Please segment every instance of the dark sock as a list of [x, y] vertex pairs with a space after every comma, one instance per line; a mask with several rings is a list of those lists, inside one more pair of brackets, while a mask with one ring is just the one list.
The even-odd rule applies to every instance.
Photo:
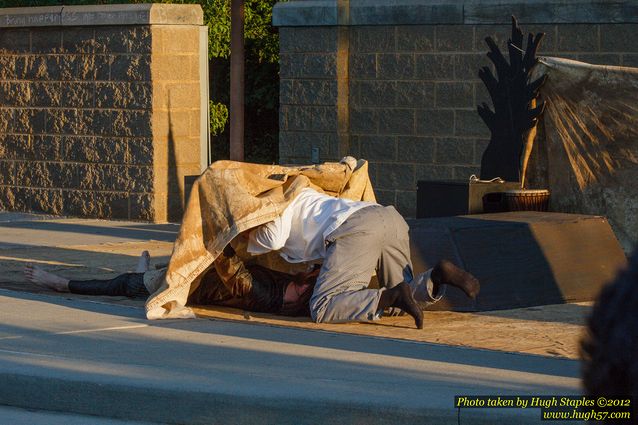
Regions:
[[480, 290], [480, 285], [478, 280], [473, 275], [458, 267], [448, 260], [442, 260], [436, 265], [432, 271], [431, 278], [434, 284], [433, 293], [436, 297], [440, 289], [440, 285], [446, 284], [447, 285], [454, 286], [464, 291], [468, 297], [474, 299], [478, 294]]
[[396, 307], [404, 311], [415, 319], [416, 328], [423, 329], [423, 314], [419, 306], [414, 299], [410, 286], [407, 283], [403, 282], [398, 285], [382, 292], [377, 309], [377, 310], [381, 311], [389, 307]]

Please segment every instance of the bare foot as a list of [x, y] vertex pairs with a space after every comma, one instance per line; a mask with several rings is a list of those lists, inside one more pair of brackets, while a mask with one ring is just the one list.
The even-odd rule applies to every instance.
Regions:
[[464, 291], [469, 298], [474, 299], [478, 294], [480, 290], [480, 285], [478, 280], [473, 275], [458, 267], [448, 260], [442, 260], [436, 265], [432, 271], [431, 278], [435, 286], [433, 293], [437, 294], [439, 289], [438, 286], [444, 284], [454, 286]]
[[149, 252], [145, 250], [141, 253], [135, 272], [140, 273], [142, 273], [147, 272], [150, 266], [150, 256]]
[[41, 287], [52, 289], [59, 292], [69, 292], [68, 286], [69, 280], [45, 271], [39, 267], [29, 263], [25, 268], [24, 271], [27, 280]]

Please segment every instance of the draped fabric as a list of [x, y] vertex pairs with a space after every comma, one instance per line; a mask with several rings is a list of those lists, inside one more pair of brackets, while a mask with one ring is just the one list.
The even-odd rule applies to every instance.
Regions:
[[[145, 282], [153, 291], [146, 304], [147, 319], [180, 318], [194, 317], [192, 310], [186, 306], [187, 296], [198, 287], [200, 280], [226, 245], [242, 232], [270, 221], [280, 215], [288, 204], [307, 186], [330, 195], [355, 200], [376, 201], [369, 178], [367, 161], [346, 157], [341, 162], [299, 167], [254, 164], [230, 161], [219, 161], [212, 164], [193, 185], [166, 273], [157, 273], [155, 282]], [[260, 263], [275, 268], [282, 262], [277, 253], [264, 254]], [[245, 251], [238, 246], [237, 251], [240, 256], [246, 256]]]

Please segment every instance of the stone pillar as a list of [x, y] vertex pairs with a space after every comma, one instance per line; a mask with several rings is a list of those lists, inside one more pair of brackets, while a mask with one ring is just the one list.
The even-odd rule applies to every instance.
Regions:
[[48, 7], [0, 9], [0, 210], [29, 211], [72, 216], [161, 221], [180, 219], [184, 197], [184, 175], [199, 174], [207, 164], [207, 37], [200, 5], [140, 4], [136, 5]]
[[476, 104], [490, 101], [478, 74], [479, 67], [490, 65], [484, 38], [489, 35], [494, 37], [504, 53], [507, 49], [505, 44], [510, 35], [510, 16], [516, 15], [524, 32], [547, 32], [539, 54], [565, 57], [593, 63], [632, 66], [638, 65], [638, 38], [633, 36], [638, 30], [638, 0], [612, 2], [588, 1], [567, 3], [559, 0], [522, 1], [470, 0], [458, 2], [408, 1], [293, 0], [275, 4], [272, 23], [279, 27], [281, 43], [280, 90], [280, 158], [282, 162], [307, 163], [312, 159], [312, 148], [319, 147], [322, 160], [335, 160], [348, 153], [369, 160], [371, 177], [379, 202], [393, 204], [408, 218], [416, 213], [416, 185], [419, 180], [467, 180], [471, 174], [478, 174], [481, 157], [490, 135], [476, 112]]

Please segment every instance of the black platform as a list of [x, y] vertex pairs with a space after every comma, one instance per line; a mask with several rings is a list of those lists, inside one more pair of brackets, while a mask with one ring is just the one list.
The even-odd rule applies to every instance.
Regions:
[[471, 272], [480, 280], [482, 286], [480, 296], [473, 302], [468, 300], [463, 293], [455, 288], [449, 288], [445, 299], [432, 306], [433, 309], [464, 311], [480, 311], [594, 300], [603, 285], [614, 278], [618, 270], [626, 264], [626, 257], [605, 218], [596, 216], [538, 212], [510, 212], [504, 213], [408, 220], [410, 227], [412, 259], [416, 274], [426, 270], [443, 258], [447, 258]]

